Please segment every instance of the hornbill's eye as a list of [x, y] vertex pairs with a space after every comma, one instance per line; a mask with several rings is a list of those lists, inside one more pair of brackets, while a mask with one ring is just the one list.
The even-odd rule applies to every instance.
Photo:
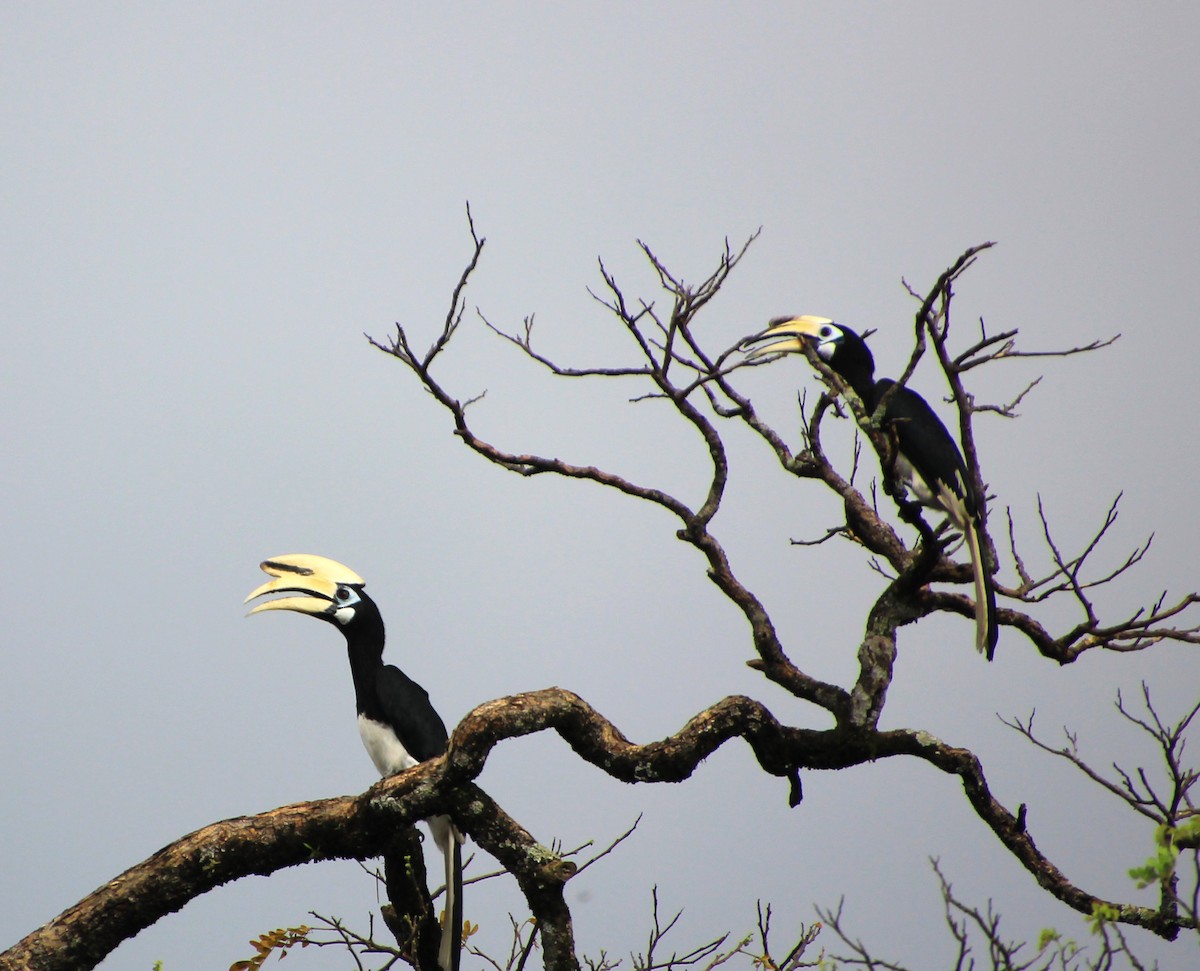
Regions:
[[343, 586], [339, 586], [336, 592], [336, 596], [339, 601], [345, 601], [349, 599], [351, 595], [349, 589]]
[[826, 339], [832, 338], [835, 333], [833, 328], [827, 325], [821, 328], [820, 334], [821, 338]]

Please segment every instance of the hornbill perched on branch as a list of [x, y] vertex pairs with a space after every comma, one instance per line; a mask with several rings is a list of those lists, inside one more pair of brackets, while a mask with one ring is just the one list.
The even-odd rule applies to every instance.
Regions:
[[[382, 662], [386, 631], [378, 608], [364, 590], [365, 581], [344, 565], [326, 557], [308, 554], [288, 554], [263, 561], [260, 569], [275, 578], [258, 587], [246, 599], [246, 603], [268, 594], [288, 594], [253, 606], [251, 614], [269, 610], [288, 610], [303, 613], [331, 623], [341, 631], [346, 640], [357, 705], [359, 731], [364, 745], [381, 776], [387, 777], [444, 753], [449, 738], [443, 722], [429, 701], [428, 693], [396, 667]], [[458, 971], [462, 929], [462, 902], [461, 835], [448, 816], [436, 816], [426, 820], [445, 861], [446, 905], [438, 961], [442, 971]]]
[[803, 350], [807, 343], [839, 375], [860, 399], [866, 413], [871, 416], [887, 393], [883, 419], [884, 430], [895, 438], [896, 453], [891, 474], [924, 505], [944, 511], [965, 537], [973, 568], [976, 602], [976, 647], [992, 661], [998, 636], [994, 585], [983, 559], [979, 520], [984, 501], [977, 494], [958, 445], [927, 402], [919, 394], [888, 379], [874, 380], [874, 359], [864, 340], [852, 330], [825, 317], [802, 316], [773, 319], [766, 330], [745, 339], [743, 346], [755, 346], [751, 356]]

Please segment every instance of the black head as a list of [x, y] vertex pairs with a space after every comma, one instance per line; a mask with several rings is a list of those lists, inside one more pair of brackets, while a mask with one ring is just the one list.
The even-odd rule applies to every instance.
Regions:
[[802, 351], [805, 346], [812, 346], [820, 358], [847, 381], [861, 397], [873, 382], [874, 363], [872, 354], [863, 339], [853, 330], [828, 318], [804, 315], [806, 316], [774, 318], [767, 329], [743, 341], [743, 345], [759, 345], [751, 353], [751, 357], [774, 353]]

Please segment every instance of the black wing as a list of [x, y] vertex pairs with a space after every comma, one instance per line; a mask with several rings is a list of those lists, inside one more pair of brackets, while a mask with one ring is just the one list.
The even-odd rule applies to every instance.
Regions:
[[376, 692], [387, 720], [400, 742], [413, 758], [424, 761], [442, 754], [447, 747], [448, 735], [444, 723], [431, 704], [426, 690], [393, 665], [385, 665], [376, 677]]
[[[926, 401], [917, 393], [904, 387], [896, 388], [888, 402], [885, 418], [896, 431], [899, 452], [908, 462], [937, 502], [963, 532], [970, 550], [976, 592], [976, 647], [992, 660], [998, 637], [994, 581], [984, 564], [979, 524], [982, 502], [978, 499], [958, 444]], [[895, 383], [887, 379], [877, 382], [876, 391], [880, 395]]]
[[[962, 499], [969, 516], [976, 517], [978, 506], [962, 454], [956, 442], [940, 419], [923, 397], [905, 386], [895, 390], [888, 401], [885, 418], [895, 428], [899, 450], [925, 482], [931, 493], [936, 495], [942, 485]], [[883, 378], [876, 385], [876, 401], [895, 382]]]

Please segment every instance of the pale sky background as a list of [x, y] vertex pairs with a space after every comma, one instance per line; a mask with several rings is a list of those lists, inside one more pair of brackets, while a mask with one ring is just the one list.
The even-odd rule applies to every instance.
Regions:
[[[791, 724], [827, 723], [747, 669], [748, 633], [665, 514], [583, 483], [514, 477], [472, 456], [407, 372], [364, 342], [402, 320], [421, 346], [433, 337], [469, 250], [464, 201], [489, 242], [467, 302], [509, 328], [536, 311], [544, 349], [571, 365], [628, 362], [632, 351], [587, 294], [600, 255], [633, 295], [658, 296], [634, 240], [645, 239], [678, 275], [699, 281], [714, 268], [724, 240], [764, 233], [700, 323], [702, 337], [720, 350], [777, 314], [811, 312], [870, 328], [881, 373], [898, 373], [908, 355], [913, 307], [900, 278], [923, 290], [971, 243], [1000, 242], [959, 285], [958, 320], [1019, 329], [1026, 349], [1059, 348], [1123, 332], [1116, 346], [1094, 356], [993, 367], [972, 386], [984, 398], [1005, 399], [1044, 372], [1018, 423], [983, 418], [976, 427], [997, 528], [1011, 505], [1030, 559], [1044, 564], [1035, 517], [1039, 492], [1067, 547], [1085, 542], [1122, 488], [1122, 517], [1100, 562], [1111, 567], [1152, 530], [1157, 536], [1144, 567], [1100, 601], [1113, 620], [1159, 592], [1196, 590], [1197, 187], [1200, 8], [1193, 4], [558, 4], [425, 6], [291, 3], [6, 4], [0, 13], [3, 140], [2, 579], [8, 595], [0, 717], [0, 944], [6, 946], [177, 837], [222, 818], [365, 788], [376, 779], [359, 741], [341, 637], [304, 617], [242, 617], [261, 558], [294, 550], [334, 556], [364, 575], [390, 626], [389, 658], [426, 686], [449, 724], [486, 699], [556, 684], [576, 690], [637, 741], [660, 738], [727, 693], [750, 693]], [[756, 898], [774, 903], [778, 936], [845, 894], [847, 921], [881, 955], [933, 968], [950, 952], [928, 856], [937, 855], [964, 899], [1000, 908], [1014, 937], [1052, 926], [1086, 937], [1076, 916], [1041, 892], [970, 811], [957, 782], [906, 760], [805, 777], [805, 803], [789, 811], [786, 782], [762, 775], [745, 745], [729, 744], [683, 786], [629, 787], [608, 779], [548, 735], [503, 745], [481, 783], [542, 841], [606, 841], [646, 813], [626, 848], [569, 886], [581, 951], [643, 948], [654, 882], [666, 909], [685, 908], [676, 946], [753, 928]], [[1148, 680], [1168, 717], [1192, 704], [1200, 677], [1195, 651], [1174, 648], [1057, 668], [1005, 630], [993, 666], [974, 655], [969, 621], [945, 620], [906, 634], [884, 724], [924, 728], [980, 753], [998, 798], [1026, 804], [1037, 843], [1087, 891], [1150, 902], [1124, 875], [1150, 853], [1151, 829], [996, 722], [1034, 709], [1049, 736], [1068, 723], [1099, 766], [1154, 756], [1112, 713], [1114, 693]], [[846, 683], [877, 578], [849, 544], [790, 548], [837, 521], [838, 507], [820, 488], [780, 474], [757, 443], [726, 425], [737, 466], [717, 532], [807, 671]], [[461, 397], [489, 391], [471, 417], [498, 445], [602, 465], [695, 500], [705, 466], [698, 438], [657, 403], [625, 404], [636, 388], [550, 379], [470, 317], [444, 359], [442, 378]], [[365, 929], [375, 891], [353, 862], [306, 867], [216, 890], [114, 952], [105, 968], [194, 971], [250, 957], [247, 939], [320, 910]], [[778, 427], [794, 433], [796, 388], [816, 383], [801, 362], [782, 362], [742, 382]], [[501, 948], [516, 890], [471, 888], [465, 909], [487, 947]], [[1171, 950], [1132, 936], [1167, 969], [1193, 966], [1195, 943]], [[290, 971], [347, 965], [330, 952], [290, 956]], [[943, 384], [923, 368], [912, 385], [938, 400]], [[1053, 609], [1038, 615], [1061, 630], [1077, 616]]]

